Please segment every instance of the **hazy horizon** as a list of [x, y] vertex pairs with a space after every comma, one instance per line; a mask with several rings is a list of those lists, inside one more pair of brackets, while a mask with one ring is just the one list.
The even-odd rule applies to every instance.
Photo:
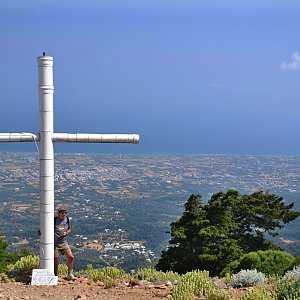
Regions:
[[[118, 156], [122, 155], [127, 156], [140, 156], [151, 157], [155, 156], [159, 157], [164, 156], [179, 156], [177, 157], [184, 156], [221, 156], [226, 156], [249, 157], [285, 157], [283, 158], [290, 157], [299, 157], [300, 159], [300, 154], [262, 154], [242, 153], [244, 154], [238, 153], [175, 153], [167, 152], [163, 153], [153, 152], [120, 152], [114, 151], [104, 152], [97, 151], [99, 152], [77, 151], [62, 152], [55, 151], [53, 155], [110, 155], [114, 155]], [[24, 150], [20, 150], [14, 149], [16, 150], [0, 150], [0, 153], [22, 154], [22, 153], [35, 155], [39, 156], [38, 152], [28, 150], [28, 151]]]

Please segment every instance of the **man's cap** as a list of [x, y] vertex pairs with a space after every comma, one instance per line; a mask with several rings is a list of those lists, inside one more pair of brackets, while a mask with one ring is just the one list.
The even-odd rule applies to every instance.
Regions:
[[58, 212], [67, 211], [67, 208], [63, 205], [59, 205], [57, 208], [57, 210]]

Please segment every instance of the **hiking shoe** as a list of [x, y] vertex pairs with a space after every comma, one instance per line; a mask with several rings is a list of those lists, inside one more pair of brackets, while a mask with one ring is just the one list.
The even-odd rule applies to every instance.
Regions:
[[75, 280], [76, 279], [74, 275], [73, 274], [73, 273], [67, 275], [67, 280]]

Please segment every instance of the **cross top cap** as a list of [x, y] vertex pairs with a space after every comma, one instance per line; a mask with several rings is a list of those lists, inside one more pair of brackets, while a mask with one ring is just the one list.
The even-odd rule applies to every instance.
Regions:
[[38, 56], [37, 59], [39, 63], [45, 62], [46, 63], [47, 61], [51, 61], [51, 66], [53, 63], [53, 57], [48, 55], [44, 52], [43, 52], [42, 56]]

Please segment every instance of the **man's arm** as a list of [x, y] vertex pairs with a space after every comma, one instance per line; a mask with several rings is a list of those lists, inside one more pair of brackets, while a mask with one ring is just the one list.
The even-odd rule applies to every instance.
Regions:
[[69, 220], [68, 218], [68, 228], [63, 234], [63, 236], [65, 236], [72, 232], [72, 228]]

